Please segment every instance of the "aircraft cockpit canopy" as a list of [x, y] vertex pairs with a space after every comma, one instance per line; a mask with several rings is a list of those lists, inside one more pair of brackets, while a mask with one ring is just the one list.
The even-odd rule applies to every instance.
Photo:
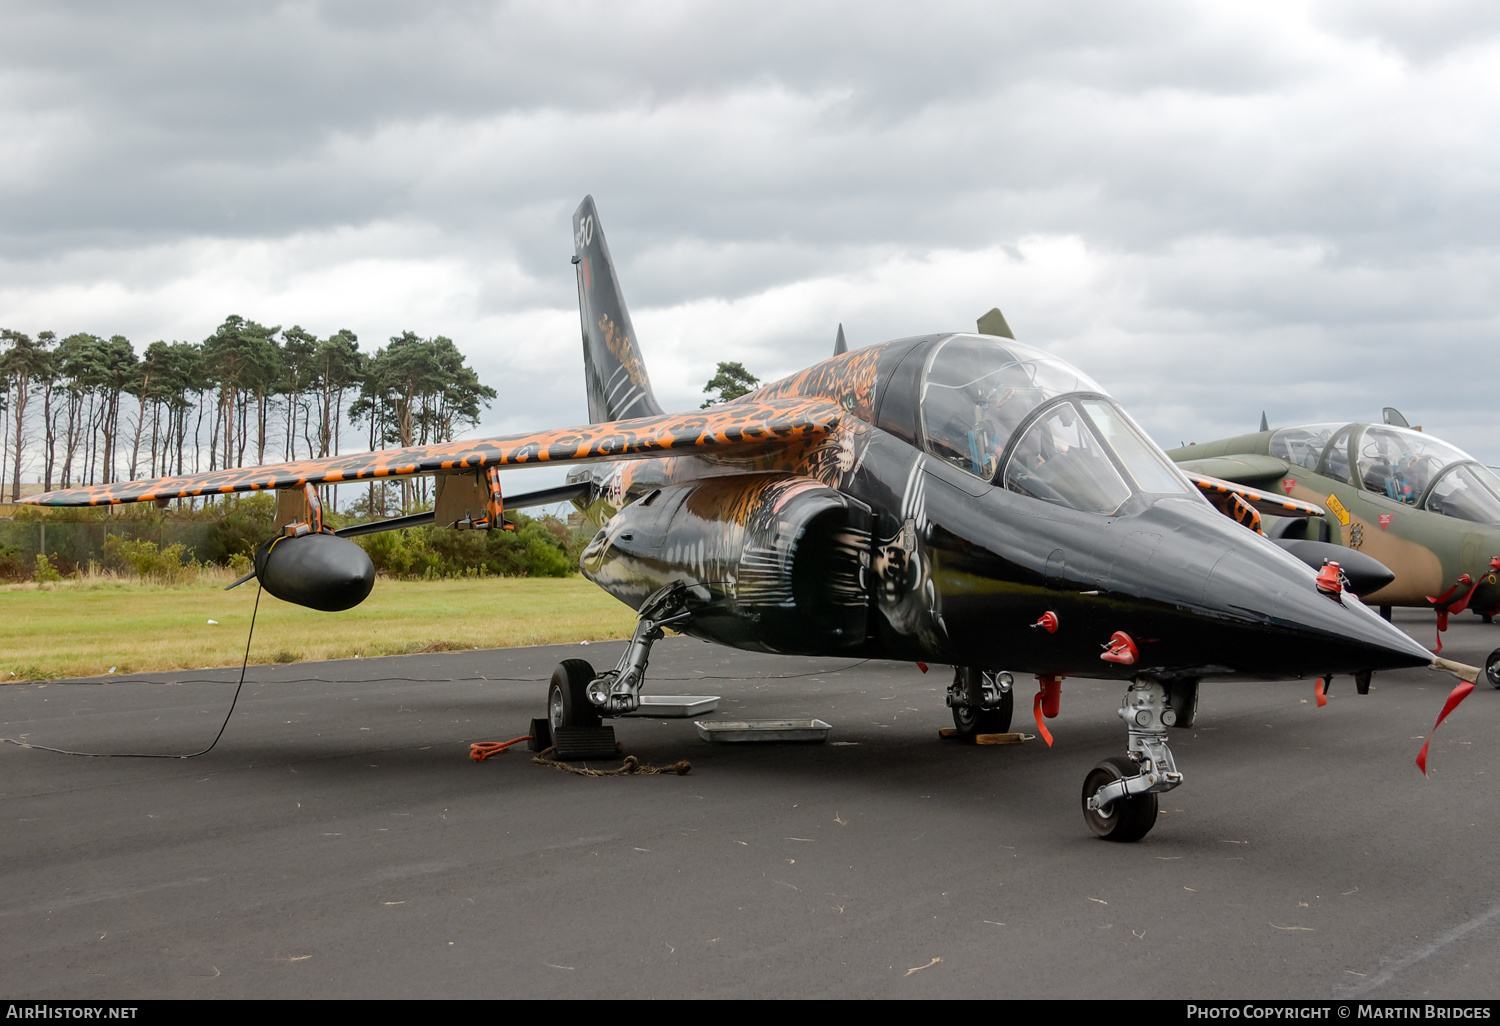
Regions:
[[1343, 423], [1332, 423], [1283, 428], [1275, 432], [1270, 441], [1270, 454], [1289, 463], [1314, 471], [1318, 470], [1323, 454], [1335, 432], [1348, 426]]
[[1500, 526], [1500, 477], [1458, 448], [1420, 431], [1389, 425], [1323, 424], [1280, 429], [1270, 439], [1269, 454], [1288, 462], [1349, 483], [1393, 501], [1466, 520]]
[[1078, 510], [1103, 514], [1115, 513], [1134, 490], [1158, 495], [1191, 493], [1191, 489], [1164, 455], [1114, 403], [1102, 397], [1081, 395], [1052, 404], [1030, 423], [1005, 458], [1003, 484], [1007, 489]]
[[1063, 360], [1011, 340], [991, 336], [958, 334], [939, 342], [927, 356], [920, 392], [921, 427], [928, 451], [963, 470], [988, 480], [993, 479], [1000, 456], [1017, 426], [1039, 405], [1059, 395], [1078, 391], [1104, 393], [1098, 385]]
[[1017, 492], [1079, 510], [1105, 514], [1114, 513], [1134, 491], [1159, 494], [1184, 494], [1192, 491], [1165, 456], [1093, 381], [1059, 358], [1010, 340], [987, 336], [954, 335], [933, 348], [924, 371], [920, 404], [924, 442], [929, 452], [964, 471]]

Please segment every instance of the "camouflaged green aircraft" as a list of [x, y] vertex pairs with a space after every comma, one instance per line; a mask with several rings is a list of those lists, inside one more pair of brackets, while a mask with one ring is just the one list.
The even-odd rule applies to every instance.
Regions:
[[[1182, 469], [1254, 487], [1271, 488], [1326, 509], [1324, 518], [1267, 518], [1264, 533], [1311, 563], [1319, 547], [1297, 545], [1301, 541], [1330, 542], [1378, 560], [1394, 574], [1389, 583], [1361, 595], [1366, 603], [1379, 606], [1388, 619], [1392, 605], [1435, 609], [1440, 647], [1448, 616], [1468, 610], [1490, 622], [1500, 607], [1500, 476], [1456, 447], [1408, 425], [1398, 411], [1386, 407], [1383, 424], [1332, 422], [1270, 430], [1263, 414], [1260, 432], [1177, 448], [1167, 453]], [[1490, 683], [1500, 689], [1500, 652], [1498, 648], [1485, 667]]]

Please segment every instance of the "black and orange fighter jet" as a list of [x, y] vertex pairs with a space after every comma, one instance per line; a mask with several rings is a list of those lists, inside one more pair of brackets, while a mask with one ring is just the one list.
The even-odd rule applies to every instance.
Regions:
[[509, 498], [511, 507], [570, 499], [600, 527], [581, 559], [584, 575], [640, 613], [637, 629], [618, 665], [601, 673], [579, 659], [562, 663], [549, 684], [548, 717], [553, 733], [591, 728], [638, 707], [652, 644], [667, 628], [740, 649], [820, 656], [848, 655], [954, 666], [946, 698], [961, 735], [1005, 731], [1011, 719], [1016, 675], [1037, 676], [1036, 719], [1057, 714], [1061, 680], [1072, 675], [1128, 682], [1120, 713], [1128, 732], [1128, 756], [1103, 760], [1087, 777], [1081, 798], [1086, 821], [1101, 837], [1135, 841], [1153, 827], [1158, 795], [1182, 782], [1168, 745], [1169, 728], [1193, 724], [1200, 680], [1296, 678], [1428, 665], [1435, 657], [1348, 594], [1336, 566], [1316, 572], [1257, 533], [1259, 514], [1322, 516], [1313, 504], [1180, 472], [1103, 388], [1060, 359], [1001, 335], [936, 333], [846, 351], [737, 400], [685, 414], [665, 414], [655, 399], [592, 199], [585, 198], [573, 218], [590, 424], [573, 428], [50, 493], [26, 500], [46, 505], [96, 504], [275, 489], [283, 534], [257, 552], [256, 573], [271, 594], [315, 608], [348, 608], [368, 594], [374, 574], [362, 549], [322, 527], [318, 485], [415, 474], [437, 475], [435, 512], [346, 530], [350, 534], [430, 522], [472, 530], [504, 526], [503, 469], [553, 463], [577, 463], [566, 486]]

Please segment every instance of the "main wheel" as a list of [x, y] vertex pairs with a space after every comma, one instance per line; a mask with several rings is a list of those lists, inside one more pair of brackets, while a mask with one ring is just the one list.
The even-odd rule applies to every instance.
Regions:
[[1500, 690], [1500, 649], [1496, 649], [1487, 656], [1484, 665], [1484, 678], [1494, 687]]
[[1155, 792], [1121, 798], [1098, 810], [1088, 809], [1088, 800], [1103, 787], [1116, 780], [1135, 775], [1139, 772], [1139, 766], [1124, 757], [1110, 757], [1097, 765], [1088, 775], [1083, 786], [1081, 801], [1084, 817], [1090, 828], [1101, 838], [1112, 841], [1131, 842], [1141, 839], [1153, 828], [1158, 815], [1158, 801]]
[[563, 661], [554, 671], [549, 684], [547, 706], [548, 720], [554, 734], [560, 729], [568, 729], [601, 726], [601, 721], [597, 708], [588, 700], [586, 688], [595, 675], [592, 665], [583, 660], [572, 659]]
[[1000, 706], [988, 709], [976, 706], [982, 694], [980, 678], [982, 671], [969, 667], [961, 667], [956, 671], [965, 684], [965, 693], [972, 705], [952, 706], [952, 715], [955, 728], [960, 737], [971, 738], [980, 734], [1003, 733], [1009, 730], [1013, 714], [1014, 698], [1013, 691], [1003, 692]]

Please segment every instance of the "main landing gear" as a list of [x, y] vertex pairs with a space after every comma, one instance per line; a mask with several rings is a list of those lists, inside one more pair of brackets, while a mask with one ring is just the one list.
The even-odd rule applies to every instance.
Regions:
[[614, 669], [597, 675], [588, 661], [573, 659], [564, 661], [554, 670], [549, 686], [547, 704], [548, 720], [554, 735], [560, 730], [601, 727], [601, 716], [616, 716], [636, 711], [652, 644], [664, 636], [664, 627], [685, 625], [692, 615], [682, 608], [687, 590], [685, 585], [678, 583], [661, 588], [646, 600], [639, 609], [636, 629]]
[[959, 738], [971, 739], [980, 734], [1003, 733], [1009, 730], [1012, 718], [1014, 701], [1012, 674], [1004, 671], [985, 671], [972, 667], [956, 667], [953, 681], [948, 688], [946, 700], [952, 711], [954, 725]]
[[1138, 841], [1152, 829], [1158, 815], [1158, 795], [1182, 784], [1182, 774], [1177, 771], [1167, 741], [1167, 727], [1190, 727], [1197, 713], [1198, 681], [1175, 681], [1169, 686], [1161, 682], [1141, 679], [1133, 682], [1118, 713], [1126, 723], [1129, 740], [1127, 757], [1112, 757], [1099, 763], [1085, 779], [1081, 799], [1085, 821], [1100, 838], [1121, 842]]

